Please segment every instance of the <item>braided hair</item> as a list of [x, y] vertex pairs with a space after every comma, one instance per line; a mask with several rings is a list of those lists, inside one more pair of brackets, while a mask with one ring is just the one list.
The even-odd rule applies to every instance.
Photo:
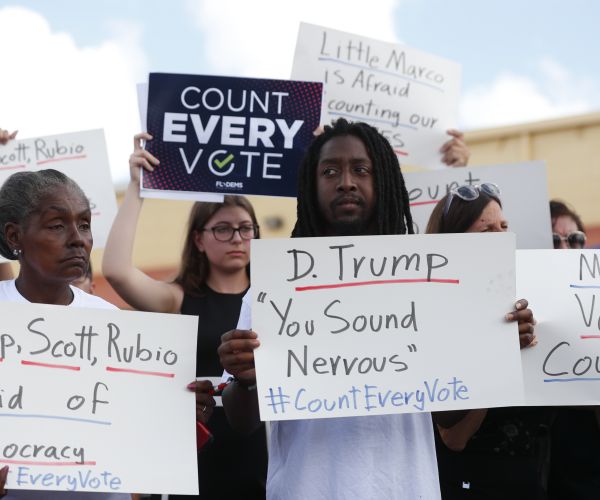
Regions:
[[374, 186], [377, 199], [375, 213], [376, 221], [376, 234], [413, 234], [414, 230], [409, 207], [409, 197], [397, 157], [387, 139], [373, 127], [363, 122], [349, 122], [344, 119], [338, 119], [330, 126], [324, 126], [324, 132], [316, 137], [307, 150], [299, 170], [299, 179], [297, 203], [297, 220], [291, 237], [311, 237], [325, 234], [323, 217], [318, 208], [316, 181], [316, 172], [322, 146], [334, 137], [351, 135], [362, 141], [374, 166]]

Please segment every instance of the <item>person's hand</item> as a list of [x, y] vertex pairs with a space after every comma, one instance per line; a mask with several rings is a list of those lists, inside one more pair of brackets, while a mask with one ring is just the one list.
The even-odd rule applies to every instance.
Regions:
[[256, 333], [250, 330], [231, 330], [221, 336], [221, 344], [218, 349], [218, 352], [221, 364], [227, 372], [246, 385], [250, 386], [256, 382], [256, 377], [254, 361], [254, 351], [260, 344], [258, 339]]
[[524, 299], [520, 299], [515, 304], [515, 310], [509, 313], [505, 317], [507, 321], [518, 321], [519, 340], [521, 349], [533, 346], [537, 343], [537, 339], [534, 333], [534, 326], [536, 323], [531, 309], [528, 309], [528, 301]]
[[465, 142], [463, 133], [457, 130], [451, 129], [446, 132], [453, 138], [448, 141], [440, 148], [440, 152], [442, 155], [442, 162], [451, 167], [461, 167], [467, 165], [470, 155], [470, 151]]
[[210, 392], [213, 388], [212, 383], [208, 380], [204, 380], [200, 381], [194, 381], [187, 385], [188, 390], [195, 392], [196, 398], [196, 420], [206, 425], [212, 414], [216, 403], [214, 399], [210, 394]]
[[7, 492], [5, 488], [9, 467], [8, 465], [7, 465], [0, 469], [0, 497], [6, 496]]
[[143, 168], [151, 172], [153, 171], [155, 167], [159, 165], [159, 160], [143, 148], [142, 141], [147, 141], [152, 140], [152, 136], [147, 133], [143, 132], [134, 136], [134, 150], [129, 159], [130, 173], [130, 178], [133, 183], [139, 184], [140, 174], [140, 169]]
[[13, 131], [12, 133], [7, 130], [3, 129], [0, 128], [0, 145], [4, 145], [8, 143], [11, 140], [15, 139], [18, 132], [19, 131]]

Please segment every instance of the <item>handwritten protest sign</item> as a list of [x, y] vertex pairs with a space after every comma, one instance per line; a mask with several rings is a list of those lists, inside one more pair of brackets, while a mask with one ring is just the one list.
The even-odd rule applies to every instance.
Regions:
[[517, 248], [552, 248], [552, 236], [545, 162], [540, 161], [488, 166], [473, 168], [459, 168], [433, 172], [410, 172], [404, 173], [416, 233], [424, 233], [431, 214], [438, 201], [451, 190], [463, 184], [479, 185], [485, 182], [495, 183], [500, 189], [500, 196], [504, 215], [509, 225], [509, 230], [517, 235]]
[[593, 250], [523, 250], [517, 252], [517, 286], [518, 294], [528, 299], [538, 322], [536, 326], [537, 345], [522, 351], [526, 405], [600, 405], [600, 274], [600, 252]]
[[458, 64], [403, 45], [384, 42], [311, 24], [301, 23], [299, 32], [291, 77], [296, 80], [324, 81], [325, 88], [321, 123], [327, 124], [340, 117], [355, 121], [364, 121], [378, 128], [383, 135], [387, 137], [402, 162], [431, 168], [442, 167], [439, 149], [447, 139], [446, 130], [456, 126], [461, 72]]
[[197, 494], [196, 442], [195, 437], [195, 396], [185, 387], [195, 376], [197, 318], [189, 316], [1, 302], [0, 359], [0, 467], [10, 465], [7, 489], [41, 489], [52, 490]]
[[169, 192], [183, 199], [195, 199], [198, 193], [249, 194], [292, 197], [296, 195], [298, 166], [319, 122], [321, 106], [322, 83], [242, 78], [164, 74], [154, 73], [149, 76], [148, 113], [148, 132], [155, 138], [147, 143], [147, 149], [161, 161], [161, 166], [151, 173], [145, 172], [142, 181], [142, 195], [151, 192]]
[[103, 248], [117, 210], [115, 194], [109, 166], [103, 130], [86, 131], [12, 141], [4, 146], [0, 145], [0, 186], [13, 173], [23, 171], [37, 171], [49, 168], [59, 170], [77, 182], [90, 201], [93, 216], [92, 225], [95, 248]]
[[472, 408], [505, 403], [523, 397], [517, 326], [504, 321], [505, 312], [512, 309], [514, 298], [514, 234], [485, 234], [430, 235], [253, 240], [252, 245], [252, 327], [260, 337], [261, 345], [255, 352], [260, 410], [262, 420], [304, 419]]

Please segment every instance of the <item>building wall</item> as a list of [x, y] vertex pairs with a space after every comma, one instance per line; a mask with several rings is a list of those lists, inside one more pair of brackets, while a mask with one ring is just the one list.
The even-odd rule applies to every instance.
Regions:
[[[547, 161], [549, 192], [551, 197], [559, 198], [572, 204], [580, 214], [588, 230], [591, 244], [600, 245], [600, 112], [556, 120], [484, 130], [471, 131], [465, 135], [472, 153], [470, 164], [474, 166], [479, 165], [518, 162], [529, 160], [543, 160]], [[192, 203], [149, 199], [145, 203], [137, 230], [133, 261], [136, 266], [161, 279], [172, 279], [178, 266], [188, 213]], [[290, 234], [295, 218], [295, 200], [269, 197], [250, 197], [258, 215], [262, 237], [286, 237]], [[98, 293], [102, 296], [122, 304], [106, 283], [97, 275]], [[95, 250], [92, 259], [96, 275], [101, 270], [102, 250]]]

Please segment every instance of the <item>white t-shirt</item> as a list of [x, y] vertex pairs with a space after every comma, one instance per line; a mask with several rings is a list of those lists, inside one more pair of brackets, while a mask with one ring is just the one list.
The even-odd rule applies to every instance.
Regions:
[[[267, 487], [267, 498], [271, 500], [352, 500], [356, 499], [367, 500], [440, 500], [440, 492], [431, 415], [427, 413], [271, 422], [271, 432]], [[239, 329], [251, 329], [251, 289], [243, 299], [238, 325]]]
[[[130, 500], [130, 494], [120, 493], [73, 492], [37, 490], [21, 490], [9, 489], [7, 495], [1, 500]], [[88, 294], [75, 287], [71, 286], [73, 293], [73, 300], [69, 306], [76, 307], [102, 308], [109, 309], [117, 309], [117, 307], [110, 303], [99, 297]], [[19, 293], [15, 285], [15, 280], [7, 280], [5, 281], [0, 281], [0, 301], [19, 302], [29, 303], [29, 301]]]
[[[70, 286], [73, 293], [73, 300], [69, 306], [76, 307], [100, 308], [109, 309], [117, 309], [117, 307], [103, 299], [97, 296], [91, 295], [74, 286]], [[8, 280], [4, 281], [0, 281], [0, 301], [8, 301], [13, 302], [30, 303], [27, 299], [20, 294], [15, 285], [15, 280]]]

